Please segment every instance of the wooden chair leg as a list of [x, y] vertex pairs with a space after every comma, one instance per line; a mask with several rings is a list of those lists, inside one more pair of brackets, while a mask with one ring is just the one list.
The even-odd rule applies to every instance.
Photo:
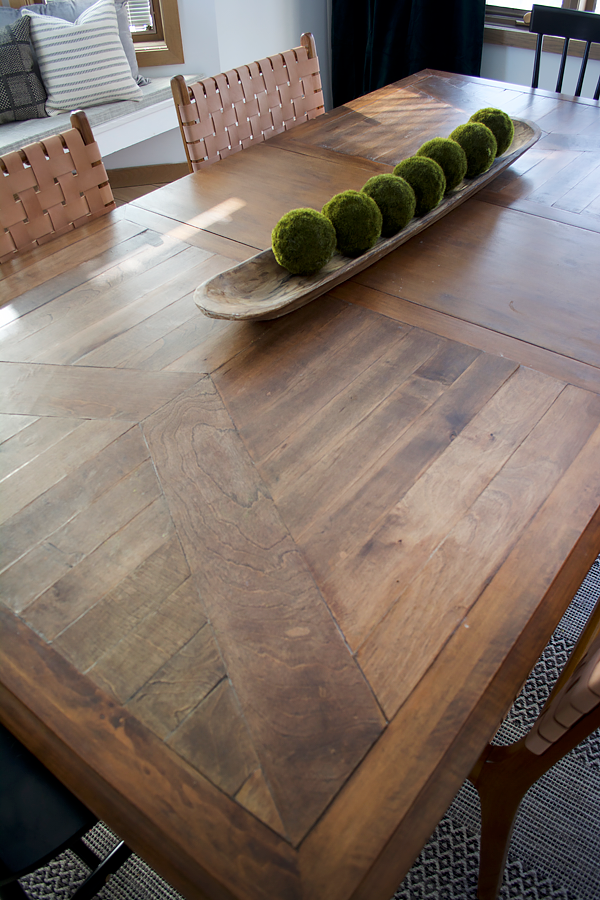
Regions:
[[504, 868], [515, 817], [521, 802], [530, 787], [557, 762], [600, 726], [600, 706], [584, 716], [541, 755], [536, 755], [527, 749], [524, 738], [509, 746], [499, 746], [489, 745], [468, 777], [478, 792], [481, 803], [482, 822], [478, 895], [479, 900], [496, 900], [501, 887]]

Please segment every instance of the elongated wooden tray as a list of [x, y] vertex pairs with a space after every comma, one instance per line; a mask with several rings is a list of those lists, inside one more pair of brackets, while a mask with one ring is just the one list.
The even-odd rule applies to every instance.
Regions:
[[446, 195], [438, 207], [420, 218], [413, 218], [407, 226], [392, 238], [380, 238], [372, 249], [353, 259], [335, 253], [331, 260], [313, 276], [293, 276], [277, 263], [271, 249], [265, 250], [248, 260], [206, 281], [197, 288], [194, 295], [195, 303], [207, 316], [231, 320], [244, 319], [267, 320], [282, 316], [306, 304], [369, 266], [447, 214], [476, 193], [516, 160], [539, 139], [541, 132], [539, 126], [525, 120], [513, 119], [515, 130], [514, 138], [509, 151], [496, 159], [488, 171], [479, 177], [463, 181], [458, 188]]

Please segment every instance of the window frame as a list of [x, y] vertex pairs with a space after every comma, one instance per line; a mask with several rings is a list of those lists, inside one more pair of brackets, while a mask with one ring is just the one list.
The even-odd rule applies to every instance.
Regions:
[[179, 64], [184, 63], [184, 57], [177, 0], [151, 0], [156, 29], [155, 33], [149, 35], [142, 32], [132, 33], [138, 66], [143, 67]]
[[[529, 31], [528, 24], [523, 20], [528, 11], [507, 6], [498, 6], [486, 5], [484, 33], [484, 43], [496, 44], [527, 49], [535, 51], [537, 35]], [[564, 38], [550, 36], [544, 36], [543, 43], [543, 52], [562, 54], [564, 43]], [[562, 7], [575, 9], [580, 8], [591, 12], [595, 11], [598, 0], [563, 0]], [[568, 56], [582, 58], [586, 43], [582, 41], [571, 40], [569, 44]], [[600, 60], [600, 45], [591, 45], [589, 59]]]

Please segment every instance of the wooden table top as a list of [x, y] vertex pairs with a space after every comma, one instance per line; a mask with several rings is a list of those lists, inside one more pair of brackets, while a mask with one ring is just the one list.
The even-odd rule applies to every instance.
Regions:
[[[600, 548], [600, 121], [597, 103], [461, 76], [425, 71], [142, 198], [1, 268], [0, 433], [2, 442], [0, 718], [73, 790], [185, 896], [218, 900], [389, 900], [499, 722]], [[191, 295], [201, 281], [264, 248], [278, 216], [297, 205], [319, 206], [340, 189], [355, 188], [489, 104], [540, 124], [540, 142], [483, 192], [372, 267], [301, 310], [269, 323], [211, 321], [196, 310]]]

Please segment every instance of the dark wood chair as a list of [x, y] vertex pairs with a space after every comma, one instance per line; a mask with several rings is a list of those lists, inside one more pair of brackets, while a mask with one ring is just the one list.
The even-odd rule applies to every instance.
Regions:
[[79, 110], [71, 115], [71, 129], [0, 156], [0, 263], [13, 259], [19, 253], [37, 246], [109, 212], [116, 207], [101, 155], [85, 113]]
[[506, 746], [488, 745], [470, 774], [469, 779], [478, 791], [481, 803], [481, 837], [478, 900], [496, 900], [500, 891], [514, 820], [523, 797], [531, 786], [557, 762], [600, 726], [600, 605], [599, 601], [540, 715], [527, 735], [513, 744]]
[[[529, 31], [538, 34], [536, 46], [532, 83], [533, 89], [538, 87], [543, 37], [547, 35], [565, 38], [555, 90], [561, 92], [570, 39], [582, 41], [586, 43], [574, 96], [580, 97], [591, 45], [593, 43], [600, 43], [600, 16], [592, 13], [563, 8], [548, 7], [541, 5], [533, 5], [529, 25]], [[599, 79], [593, 97], [594, 101], [600, 98], [600, 79]]]
[[301, 45], [281, 53], [188, 85], [180, 74], [170, 81], [190, 173], [249, 146], [261, 142], [325, 112], [316, 45], [311, 33], [301, 35]]
[[110, 875], [117, 871], [131, 854], [129, 848], [121, 841], [102, 862], [81, 839], [99, 820], [81, 803], [5, 728], [0, 724], [0, 897], [4, 900], [27, 900], [27, 894], [18, 883], [19, 879], [45, 865], [67, 849], [73, 851], [92, 872], [72, 895], [71, 900], [91, 900], [104, 885]]

